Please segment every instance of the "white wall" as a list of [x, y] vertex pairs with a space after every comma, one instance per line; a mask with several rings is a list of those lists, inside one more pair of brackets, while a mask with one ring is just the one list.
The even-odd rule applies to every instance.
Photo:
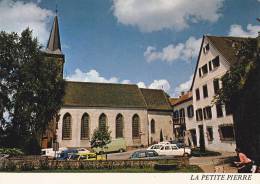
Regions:
[[[172, 119], [171, 113], [167, 113], [153, 112], [148, 112], [149, 128], [149, 142], [151, 145], [151, 136], [154, 142], [160, 142], [160, 134], [161, 128], [163, 133], [164, 139], [165, 140], [169, 140], [174, 138], [173, 130]], [[155, 133], [152, 134], [151, 131], [151, 124], [152, 118], [155, 122]]]
[[[94, 130], [94, 129], [98, 127], [98, 123], [99, 117], [102, 113], [106, 114], [107, 118], [107, 122], [110, 130], [112, 131], [111, 135], [113, 140], [115, 138], [115, 121], [116, 117], [120, 112], [124, 118], [124, 136], [127, 142], [127, 146], [133, 146], [132, 135], [132, 118], [134, 114], [138, 114], [140, 118], [140, 131], [142, 132], [141, 139], [141, 144], [146, 145], [148, 144], [148, 137], [147, 126], [148, 122], [147, 117], [147, 110], [143, 109], [115, 109], [109, 108], [111, 109], [105, 108], [71, 108], [63, 107], [60, 111], [60, 119], [58, 123], [57, 137], [59, 144], [60, 142], [60, 147], [90, 147], [89, 140], [80, 140], [80, 136], [81, 120], [83, 114], [88, 113], [90, 118], [89, 122], [90, 130], [90, 139], [92, 135]], [[72, 140], [62, 140], [62, 123], [63, 117], [66, 113], [70, 113], [72, 117]]]
[[[198, 66], [192, 91], [193, 95], [194, 115], [194, 120], [196, 117], [196, 109], [203, 108], [207, 106], [212, 106], [211, 111], [212, 109], [212, 119], [208, 120], [199, 121], [194, 124], [197, 124], [188, 128], [196, 128], [197, 138], [199, 145], [199, 132], [198, 125], [203, 125], [206, 148], [210, 150], [221, 151], [234, 151], [235, 147], [235, 142], [221, 142], [218, 131], [219, 125], [226, 124], [233, 124], [233, 119], [232, 115], [226, 116], [224, 106], [223, 111], [224, 116], [221, 118], [217, 118], [216, 110], [216, 106], [212, 102], [214, 95], [214, 90], [213, 83], [214, 79], [219, 78], [224, 75], [229, 68], [229, 64], [221, 54], [216, 50], [212, 44], [210, 44], [210, 49], [205, 55], [202, 50]], [[208, 67], [208, 72], [205, 76], [199, 77], [199, 68], [201, 67], [217, 56], [221, 57], [220, 58], [220, 66], [210, 72]], [[214, 137], [213, 141], [209, 143], [207, 140], [207, 136], [206, 131], [207, 126], [211, 126], [213, 129], [213, 133]], [[208, 92], [208, 97], [206, 98], [203, 97], [203, 85], [207, 84]], [[200, 92], [200, 100], [196, 101], [196, 89], [199, 88]], [[203, 45], [204, 47], [209, 42], [206, 36]]]

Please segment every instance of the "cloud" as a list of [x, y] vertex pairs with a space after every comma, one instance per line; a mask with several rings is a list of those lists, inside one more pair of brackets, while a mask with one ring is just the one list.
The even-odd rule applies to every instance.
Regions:
[[[74, 81], [89, 82], [108, 83], [115, 83], [128, 84], [132, 84], [134, 83], [129, 80], [121, 80], [117, 77], [113, 77], [106, 79], [105, 77], [101, 76], [99, 72], [93, 69], [88, 71], [89, 72], [83, 72], [79, 69], [76, 69], [73, 74], [66, 76], [65, 79], [69, 81]], [[146, 85], [143, 81], [140, 81], [135, 84], [137, 84], [139, 88], [161, 89], [162, 89], [167, 92], [171, 89], [169, 82], [165, 79], [160, 79], [158, 80], [154, 80], [150, 85]]]
[[177, 45], [171, 44], [165, 47], [160, 51], [157, 51], [157, 49], [155, 47], [149, 46], [147, 48], [145, 52], [144, 51], [144, 56], [147, 62], [150, 62], [158, 60], [164, 61], [170, 63], [177, 60], [182, 59], [180, 60], [190, 61], [192, 56], [192, 58], [197, 57], [198, 53], [199, 53], [200, 45], [202, 40], [201, 38], [197, 39], [196, 38], [191, 36], [185, 43], [178, 43]]
[[174, 96], [179, 96], [181, 92], [185, 92], [189, 90], [191, 86], [193, 78], [193, 75], [191, 75], [188, 81], [186, 81], [180, 84], [175, 88], [174, 92]]
[[248, 24], [245, 31], [242, 26], [237, 24], [234, 24], [230, 26], [229, 36], [233, 36], [246, 37], [257, 37], [258, 33], [259, 29], [260, 31], [260, 26], [258, 25], [256, 25]]
[[167, 80], [163, 79], [159, 80], [154, 80], [153, 83], [152, 82], [149, 86], [150, 89], [163, 89], [165, 91], [169, 91], [171, 87], [170, 86], [169, 82]]
[[100, 75], [96, 70], [93, 70], [93, 69], [85, 73], [80, 70], [81, 69], [76, 69], [74, 73], [74, 74], [71, 75], [65, 78], [70, 81], [76, 81], [91, 82], [108, 83], [119, 83], [119, 79], [115, 77], [111, 77], [110, 79], [107, 79], [101, 76]]
[[49, 32], [49, 17], [53, 15], [52, 11], [45, 9], [41, 8], [37, 3], [29, 2], [26, 3], [21, 1], [6, 0], [2, 0], [1, 2], [0, 0], [0, 30], [3, 30], [9, 32], [17, 32], [19, 33], [28, 27], [33, 30], [33, 35], [39, 38], [40, 43], [45, 44], [48, 38]]
[[143, 82], [138, 82], [137, 84], [139, 88], [147, 88], [145, 83]]
[[220, 10], [222, 8], [224, 0], [160, 0], [113, 0], [113, 7], [112, 7], [114, 15], [119, 23], [126, 25], [136, 26], [143, 32], [159, 31], [163, 29], [172, 29], [181, 30], [188, 27], [190, 23], [196, 23], [200, 21], [216, 22], [221, 15]]

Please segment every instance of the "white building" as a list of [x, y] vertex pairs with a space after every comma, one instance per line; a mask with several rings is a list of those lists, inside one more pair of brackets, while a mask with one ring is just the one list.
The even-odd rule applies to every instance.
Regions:
[[230, 37], [204, 36], [202, 42], [191, 88], [193, 99], [193, 103], [195, 115], [195, 122], [186, 127], [189, 130], [196, 131], [197, 139], [197, 146], [204, 143], [207, 150], [224, 151], [234, 151], [236, 146], [234, 136], [233, 118], [231, 113], [229, 112], [228, 105], [217, 105], [213, 102], [216, 92], [222, 87], [221, 78], [229, 69], [232, 64], [236, 61], [236, 52], [235, 45], [240, 41], [247, 38]]

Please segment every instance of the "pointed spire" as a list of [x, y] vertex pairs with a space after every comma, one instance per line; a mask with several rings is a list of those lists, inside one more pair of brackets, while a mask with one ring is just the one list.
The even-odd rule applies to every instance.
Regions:
[[62, 54], [61, 49], [60, 37], [59, 32], [58, 18], [57, 15], [54, 18], [54, 20], [52, 28], [48, 42], [46, 50], [48, 53], [57, 54]]

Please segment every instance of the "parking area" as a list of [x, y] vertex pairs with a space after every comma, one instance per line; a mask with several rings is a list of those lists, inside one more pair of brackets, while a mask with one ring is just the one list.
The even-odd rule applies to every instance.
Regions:
[[124, 160], [129, 159], [129, 158], [132, 154], [133, 153], [136, 151], [143, 150], [145, 150], [145, 148], [141, 148], [141, 149], [130, 150], [125, 152], [119, 153], [111, 153], [107, 155], [107, 159], [110, 160]]

